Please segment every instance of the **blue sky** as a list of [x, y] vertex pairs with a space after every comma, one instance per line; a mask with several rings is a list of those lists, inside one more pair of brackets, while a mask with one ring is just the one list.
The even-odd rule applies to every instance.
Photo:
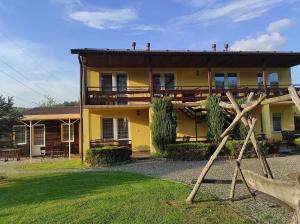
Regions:
[[[146, 42], [151, 42], [151, 49], [174, 49], [209, 50], [212, 43], [217, 43], [218, 49], [222, 50], [225, 43], [229, 43], [231, 50], [267, 50], [300, 51], [300, 0], [225, 0], [158, 0], [146, 1], [130, 0], [24, 0], [0, 0], [0, 94], [15, 96], [16, 105], [30, 107], [45, 99], [45, 95], [50, 95], [58, 101], [79, 99], [79, 67], [77, 57], [69, 53], [71, 48], [91, 47], [96, 48], [130, 48], [132, 41], [137, 41], [137, 48], [145, 48]], [[293, 71], [293, 83], [300, 83], [300, 69], [296, 67]]]

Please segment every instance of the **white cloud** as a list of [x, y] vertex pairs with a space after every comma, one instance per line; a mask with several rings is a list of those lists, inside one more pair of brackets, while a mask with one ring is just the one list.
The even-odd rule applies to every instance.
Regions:
[[[74, 59], [74, 64], [71, 62], [57, 59], [46, 55], [47, 49], [45, 46], [34, 42], [11, 38], [0, 38], [0, 47], [1, 49], [0, 56], [3, 61], [0, 61], [0, 94], [15, 96], [15, 101], [17, 106], [22, 106], [26, 107], [31, 106], [36, 106], [31, 102], [39, 102], [44, 99], [43, 94], [54, 96], [57, 101], [72, 100], [77, 100], [79, 93], [79, 81], [75, 74], [78, 74], [78, 68], [77, 61]], [[29, 87], [26, 87], [9, 77], [8, 74], [12, 76]], [[23, 76], [19, 74], [8, 66], [6, 64], [21, 72]]]
[[131, 26], [133, 30], [146, 31], [163, 31], [163, 28], [161, 26], [155, 25], [135, 25]]
[[220, 0], [172, 0], [179, 3], [182, 3], [188, 6], [195, 7], [206, 7], [210, 6], [215, 5], [215, 6], [220, 4]]
[[82, 23], [89, 27], [102, 30], [103, 29], [118, 29], [122, 28], [128, 24], [130, 22], [138, 18], [137, 10], [129, 8], [124, 8], [122, 9], [102, 9], [95, 11], [78, 11], [72, 12], [69, 16], [70, 18], [74, 20]]
[[281, 46], [286, 42], [286, 39], [279, 33], [276, 32], [268, 34], [263, 34], [256, 37], [250, 38], [240, 39], [242, 40], [237, 41], [232, 45], [230, 49], [239, 51], [243, 50], [248, 51], [254, 51], [258, 50], [263, 51], [272, 51], [277, 49]]
[[261, 16], [268, 11], [273, 8], [286, 1], [282, 0], [270, 0], [266, 1], [258, 0], [250, 0], [244, 1], [236, 0], [232, 0], [227, 3], [221, 3], [221, 1], [218, 1], [219, 4], [209, 4], [206, 8], [205, 6], [200, 10], [195, 13], [181, 17], [181, 21], [188, 23], [199, 23], [199, 22], [215, 20], [220, 19], [230, 19], [235, 22], [239, 22], [253, 19]]
[[267, 30], [269, 32], [275, 32], [288, 27], [291, 25], [291, 20], [286, 18], [284, 19], [283, 19], [276, 21], [273, 22], [268, 25]]

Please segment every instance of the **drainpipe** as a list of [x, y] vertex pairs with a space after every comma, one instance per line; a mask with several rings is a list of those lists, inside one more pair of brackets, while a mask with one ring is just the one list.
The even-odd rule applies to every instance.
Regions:
[[80, 141], [79, 148], [81, 160], [82, 165], [83, 163], [83, 101], [82, 97], [83, 93], [83, 63], [82, 58], [79, 54], [78, 57], [78, 58], [80, 66]]

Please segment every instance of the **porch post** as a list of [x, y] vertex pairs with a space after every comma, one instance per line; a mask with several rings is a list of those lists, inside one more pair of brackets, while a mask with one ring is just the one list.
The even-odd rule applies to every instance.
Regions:
[[30, 137], [29, 141], [30, 153], [30, 164], [32, 161], [32, 120], [30, 120]]
[[195, 128], [196, 142], [198, 138], [197, 127], [196, 112], [195, 114], [195, 118], [194, 119], [195, 124]]
[[68, 141], [69, 145], [69, 160], [71, 160], [71, 132], [70, 128], [71, 128], [70, 118], [69, 117], [68, 124], [68, 128], [69, 134], [68, 132], [69, 136], [68, 140], [70, 141]]
[[211, 69], [211, 65], [209, 61], [208, 64], [208, 81], [209, 95], [210, 97], [212, 94], [212, 80]]
[[268, 72], [266, 70], [266, 63], [264, 63], [263, 66], [263, 75], [262, 73], [263, 77], [263, 86], [264, 92], [267, 92], [267, 88], [268, 78]]

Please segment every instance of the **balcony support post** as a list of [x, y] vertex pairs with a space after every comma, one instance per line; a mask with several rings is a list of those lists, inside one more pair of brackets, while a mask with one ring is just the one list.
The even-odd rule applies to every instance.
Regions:
[[268, 78], [268, 72], [266, 70], [266, 64], [264, 61], [263, 70], [263, 75], [262, 73], [263, 79], [263, 87], [265, 94], [267, 92], [267, 88]]
[[212, 94], [212, 78], [211, 69], [211, 65], [209, 61], [208, 64], [208, 82], [209, 96], [213, 95]]

